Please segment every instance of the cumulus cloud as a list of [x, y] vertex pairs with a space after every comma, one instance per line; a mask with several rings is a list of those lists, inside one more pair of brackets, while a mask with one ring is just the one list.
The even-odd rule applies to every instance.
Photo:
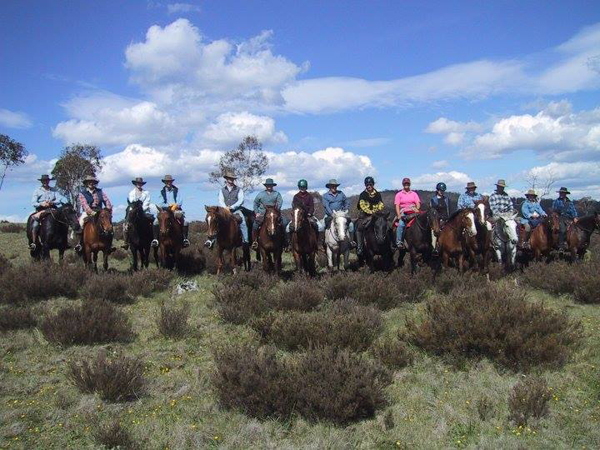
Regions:
[[592, 195], [596, 198], [600, 197], [600, 162], [580, 162], [553, 162], [543, 165], [534, 167], [524, 173], [525, 177], [535, 176], [544, 181], [550, 173], [555, 182], [553, 190], [557, 190], [559, 186], [567, 186], [575, 198], [587, 195]]
[[[421, 175], [411, 178], [412, 186], [413, 188], [420, 189], [433, 190], [438, 182], [444, 182], [450, 191], [459, 191], [463, 189], [469, 181], [475, 181], [468, 174], [458, 171], [451, 171], [445, 172], [441, 171], [441, 172], [421, 174]], [[392, 181], [393, 185], [398, 188], [402, 186], [402, 179], [396, 179]]]
[[26, 113], [20, 112], [16, 112], [5, 109], [0, 108], [0, 125], [4, 126], [8, 128], [22, 129], [26, 129], [32, 127], [32, 123], [29, 117]]
[[225, 113], [218, 116], [215, 122], [208, 125], [203, 135], [203, 139], [210, 143], [216, 144], [221, 146], [239, 143], [246, 136], [251, 135], [255, 136], [263, 143], [283, 143], [287, 142], [287, 137], [283, 132], [275, 130], [275, 122], [271, 117], [254, 115], [248, 112], [243, 112], [239, 113]]
[[197, 5], [186, 3], [174, 3], [170, 4], [167, 4], [167, 10], [168, 14], [178, 14], [185, 13], [200, 12], [201, 8]]
[[430, 123], [427, 127], [425, 131], [432, 134], [443, 134], [456, 133], [473, 132], [480, 131], [483, 127], [477, 123], [472, 121], [466, 122], [461, 122], [448, 119], [444, 117], [441, 117], [436, 120]]

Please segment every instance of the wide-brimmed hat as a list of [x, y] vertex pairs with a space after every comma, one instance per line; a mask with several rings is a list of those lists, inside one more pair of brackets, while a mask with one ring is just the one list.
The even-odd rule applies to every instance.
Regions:
[[466, 189], [474, 188], [478, 188], [477, 187], [475, 183], [475, 182], [470, 181], [472, 182], [468, 182], [466, 186]]
[[235, 180], [237, 177], [234, 171], [230, 169], [225, 169], [223, 172], [223, 178], [230, 178]]
[[39, 181], [50, 181], [55, 179], [51, 177], [47, 174], [43, 174], [38, 180]]
[[566, 187], [562, 187], [556, 192], [558, 193], [565, 192], [563, 193], [570, 194], [570, 192]]
[[145, 185], [146, 183], [143, 179], [142, 177], [136, 177], [136, 178], [132, 180], [132, 184], [136, 185], [139, 184]]
[[265, 186], [277, 186], [276, 182], [275, 184], [272, 178], [267, 178], [264, 184], [263, 182], [264, 187]]
[[533, 196], [537, 197], [538, 196], [535, 191], [536, 190], [530, 189], [525, 193], [526, 198], [528, 196]]
[[336, 187], [340, 185], [340, 183], [335, 179], [330, 179], [326, 185], [325, 186], [326, 188], [330, 188], [332, 186], [336, 186]]
[[496, 182], [496, 186], [502, 187], [506, 188], [507, 187], [506, 183], [504, 179], [499, 179], [497, 183]]
[[164, 182], [169, 181], [174, 181], [174, 179], [171, 175], [167, 174], [168, 175], [165, 175], [161, 181], [164, 183]]
[[99, 183], [99, 180], [93, 175], [88, 175], [83, 179], [83, 183], [85, 184], [89, 182], [98, 183]]

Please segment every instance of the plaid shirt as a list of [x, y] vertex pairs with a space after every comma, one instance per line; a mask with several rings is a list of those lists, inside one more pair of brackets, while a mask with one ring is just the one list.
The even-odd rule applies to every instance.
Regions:
[[[83, 193], [79, 193], [79, 201], [82, 208], [89, 216], [93, 213], [93, 208], [97, 208], [100, 202], [98, 195], [98, 190], [95, 190], [92, 194], [93, 199], [92, 205], [89, 205]], [[102, 191], [104, 204], [105, 204], [107, 209], [112, 210], [112, 205], [109, 199], [104, 191]]]
[[489, 198], [489, 205], [493, 215], [495, 216], [499, 214], [510, 212], [514, 209], [513, 203], [511, 198], [508, 194], [504, 193], [501, 194], [495, 191]]

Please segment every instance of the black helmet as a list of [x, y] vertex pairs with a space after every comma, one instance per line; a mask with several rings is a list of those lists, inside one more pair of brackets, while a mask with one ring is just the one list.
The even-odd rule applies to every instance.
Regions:
[[372, 176], [367, 176], [364, 180], [365, 187], [366, 186], [370, 184], [370, 185], [374, 185], [375, 183], [375, 182]]
[[439, 190], [445, 192], [447, 188], [446, 184], [442, 182], [441, 182], [436, 185], [436, 190]]

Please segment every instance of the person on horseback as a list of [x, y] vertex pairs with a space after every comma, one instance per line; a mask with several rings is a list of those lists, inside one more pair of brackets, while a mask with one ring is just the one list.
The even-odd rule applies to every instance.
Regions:
[[59, 203], [61, 203], [57, 197], [57, 191], [55, 187], [50, 187], [50, 181], [54, 179], [45, 173], [37, 180], [41, 182], [41, 186], [35, 189], [32, 198], [32, 205], [36, 212], [31, 215], [31, 239], [29, 242], [29, 247], [33, 252], [36, 248], [36, 244], [42, 218], [46, 215]]
[[396, 216], [398, 220], [398, 226], [396, 232], [396, 246], [401, 250], [405, 250], [404, 237], [404, 233], [407, 222], [411, 220], [420, 211], [421, 202], [418, 194], [410, 189], [411, 185], [411, 182], [409, 178], [404, 178], [402, 182], [403, 186], [403, 190], [398, 191], [395, 197], [395, 202]]
[[[436, 186], [436, 195], [431, 198], [430, 203], [430, 208], [437, 211], [441, 227], [447, 221], [450, 216], [449, 199], [444, 195], [447, 188], [446, 184], [442, 182], [438, 182]], [[432, 232], [432, 242], [433, 250], [432, 254], [436, 257], [439, 253], [438, 239], [436, 235]]]
[[542, 222], [542, 218], [548, 216], [537, 200], [537, 195], [532, 188], [525, 193], [526, 201], [521, 204], [521, 211], [522, 217], [520, 221], [521, 225], [519, 236], [519, 246], [524, 249], [529, 249], [530, 247], [529, 240], [530, 232]]
[[[273, 189], [277, 185], [272, 178], [267, 178], [264, 184], [265, 190], [261, 192], [255, 197], [253, 207], [256, 216], [253, 224], [252, 237], [252, 247], [255, 251], [258, 247], [258, 232], [264, 220], [264, 215], [266, 211], [266, 206], [273, 206], [280, 211], [283, 204], [283, 199], [280, 193]], [[287, 228], [288, 223], [285, 218], [282, 217], [282, 221], [285, 229]], [[289, 242], [285, 244], [288, 246]]]
[[112, 204], [106, 193], [97, 187], [99, 181], [94, 175], [89, 175], [84, 178], [83, 183], [84, 187], [80, 191], [78, 199], [82, 212], [79, 218], [80, 229], [78, 233], [80, 236], [80, 242], [76, 245], [75, 249], [79, 254], [82, 250], [83, 246], [83, 230], [85, 220], [89, 217], [94, 217], [100, 209], [106, 208], [112, 212]]
[[[307, 214], [309, 222], [318, 234], [321, 229], [318, 220], [314, 216], [314, 209], [315, 209], [313, 196], [307, 191], [308, 185], [307, 181], [304, 178], [298, 181], [298, 185], [299, 192], [295, 194], [292, 200], [292, 209], [299, 207], [303, 209]], [[286, 230], [287, 238], [291, 243], [291, 229], [290, 231], [291, 222], [287, 224]]]
[[[165, 184], [164, 185], [160, 192], [159, 197], [161, 202], [157, 207], [161, 209], [171, 209], [176, 219], [182, 223], [183, 247], [187, 247], [191, 244], [188, 238], [189, 229], [189, 225], [185, 218], [185, 214], [182, 209], [183, 201], [183, 197], [180, 192], [180, 190], [174, 183], [174, 178], [170, 175], [165, 175], [161, 181]], [[153, 239], [151, 245], [157, 248], [159, 244], [158, 240], [160, 232], [160, 226], [158, 220], [158, 211], [153, 223]]]
[[577, 223], [578, 219], [578, 213], [572, 201], [567, 197], [570, 193], [566, 187], [561, 187], [557, 192], [560, 196], [553, 203], [552, 209], [559, 214], [559, 247], [562, 251], [567, 249], [566, 239], [567, 229], [571, 222]]
[[512, 200], [510, 196], [505, 191], [506, 186], [505, 180], [501, 179], [496, 183], [496, 191], [490, 196], [489, 201], [489, 206], [493, 217], [512, 212], [514, 209], [514, 205]]
[[[228, 210], [236, 216], [240, 231], [242, 235], [242, 240], [243, 244], [249, 243], [248, 228], [243, 214], [241, 209], [243, 206], [245, 200], [244, 191], [235, 184], [237, 177], [234, 171], [227, 168], [222, 175], [225, 180], [225, 186], [219, 191], [218, 198], [219, 206]], [[214, 239], [207, 239], [205, 245], [208, 249], [212, 248], [216, 240], [216, 236]]]
[[380, 193], [374, 188], [375, 182], [372, 176], [368, 176], [364, 179], [365, 189], [359, 196], [358, 209], [358, 218], [356, 221], [355, 229], [357, 249], [357, 254], [362, 256], [364, 244], [363, 234], [365, 229], [365, 225], [369, 224], [370, 219], [373, 214], [384, 210], [385, 206]]
[[[328, 190], [322, 197], [322, 202], [325, 212], [325, 216], [324, 221], [326, 230], [331, 226], [333, 211], [349, 211], [349, 202], [346, 196], [342, 191], [338, 189], [339, 184], [336, 179], [330, 179], [326, 186]], [[351, 220], [348, 227], [348, 232], [352, 237], [354, 234], [354, 224]], [[351, 243], [353, 247], [357, 245], [353, 240]]]
[[[148, 220], [153, 222], [155, 219], [154, 214], [155, 207], [151, 202], [151, 196], [149, 191], [144, 189], [143, 187], [146, 183], [140, 176], [131, 181], [135, 187], [128, 193], [128, 203], [133, 203], [137, 201], [142, 202], [142, 206], [145, 214]], [[122, 248], [128, 251], [129, 247], [129, 240], [128, 236], [130, 231], [128, 227], [129, 222], [128, 220], [130, 211], [130, 207], [128, 204], [126, 211], [123, 229], [124, 244]]]
[[457, 205], [457, 209], [460, 210], [468, 208], [475, 208], [475, 202], [483, 200], [483, 196], [476, 192], [477, 187], [475, 183], [471, 181], [467, 183], [466, 192], [460, 195], [458, 201]]

